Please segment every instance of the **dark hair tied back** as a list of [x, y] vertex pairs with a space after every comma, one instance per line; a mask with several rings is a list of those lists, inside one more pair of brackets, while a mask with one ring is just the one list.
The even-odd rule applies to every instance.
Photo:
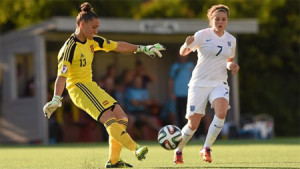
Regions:
[[81, 21], [85, 21], [86, 22], [92, 20], [94, 18], [98, 18], [97, 14], [94, 12], [92, 7], [88, 2], [84, 2], [86, 3], [81, 4], [80, 9], [81, 7], [81, 12], [78, 13], [76, 20], [77, 25], [79, 25]]
[[87, 2], [86, 2], [82, 4], [81, 4], [80, 8], [81, 6], [81, 12], [86, 12], [93, 11], [93, 9], [91, 5]]

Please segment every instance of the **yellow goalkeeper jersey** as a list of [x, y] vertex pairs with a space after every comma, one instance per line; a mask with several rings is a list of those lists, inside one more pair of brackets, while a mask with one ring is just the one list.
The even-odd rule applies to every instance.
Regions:
[[68, 89], [74, 85], [79, 82], [92, 82], [92, 63], [94, 56], [94, 52], [101, 50], [108, 52], [115, 49], [117, 46], [117, 42], [112, 41], [99, 36], [96, 36], [91, 40], [88, 39], [84, 42], [79, 41], [73, 33], [67, 40], [63, 46], [60, 50], [58, 56], [58, 76], [62, 76], [67, 78], [67, 82], [66, 87]]

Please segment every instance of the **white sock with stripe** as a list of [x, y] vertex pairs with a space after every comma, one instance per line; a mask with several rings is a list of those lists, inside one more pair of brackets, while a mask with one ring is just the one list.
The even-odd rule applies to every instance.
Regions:
[[182, 139], [178, 147], [175, 151], [179, 151], [181, 152], [183, 148], [192, 137], [196, 131], [197, 130], [192, 131], [188, 126], [187, 123], [182, 129]]
[[213, 146], [212, 145], [215, 141], [217, 137], [221, 131], [223, 127], [225, 119], [226, 118], [222, 119], [219, 118], [215, 115], [213, 120], [210, 125], [208, 132], [203, 148], [209, 147]]

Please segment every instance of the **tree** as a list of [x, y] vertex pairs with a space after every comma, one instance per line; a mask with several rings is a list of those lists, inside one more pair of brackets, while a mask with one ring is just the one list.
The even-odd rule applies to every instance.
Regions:
[[292, 0], [288, 0], [281, 4], [273, 7], [268, 6], [266, 11], [269, 16], [263, 15], [257, 16], [260, 20], [260, 32], [256, 35], [243, 35], [239, 36], [239, 60], [241, 65], [240, 84], [241, 112], [254, 114], [265, 113], [272, 115], [275, 120], [275, 130], [277, 135], [300, 135], [299, 122], [300, 117], [299, 104], [299, 77], [300, 73], [299, 68], [300, 64], [299, 59], [300, 53], [299, 48], [300, 44], [299, 5], [300, 1]]
[[[4, 33], [8, 31], [25, 27], [39, 22], [50, 18], [54, 16], [71, 16], [76, 17], [80, 9], [80, 5], [87, 0], [71, 0], [73, 1], [65, 0], [0, 0], [0, 33]], [[90, 1], [91, 5], [94, 7], [94, 11], [101, 17], [132, 17], [134, 12], [138, 9], [142, 0], [115, 0], [111, 1], [103, 0], [98, 0], [96, 1]]]

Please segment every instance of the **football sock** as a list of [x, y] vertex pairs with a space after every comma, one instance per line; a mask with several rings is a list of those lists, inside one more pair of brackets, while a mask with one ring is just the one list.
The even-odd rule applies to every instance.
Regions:
[[117, 141], [123, 146], [127, 148], [131, 151], [135, 152], [135, 149], [137, 146], [136, 142], [132, 140], [132, 139], [128, 133], [123, 129], [122, 128], [115, 118], [110, 118], [112, 119], [107, 120], [104, 124], [109, 135], [111, 137]]
[[[118, 162], [120, 158], [120, 154], [122, 149], [122, 145], [117, 141], [110, 136], [109, 137], [109, 158], [112, 164], [116, 164]], [[117, 122], [119, 123], [121, 128], [126, 131], [128, 124], [128, 119], [118, 119]]]
[[211, 146], [215, 141], [217, 137], [221, 131], [223, 127], [225, 119], [226, 118], [222, 119], [219, 118], [215, 115], [212, 122], [211, 122], [208, 132], [203, 148], [210, 147], [211, 147]]
[[187, 124], [182, 128], [182, 139], [176, 150], [176, 151], [180, 151], [181, 152], [183, 148], [191, 138], [194, 134], [196, 131], [195, 129], [194, 131], [189, 128]]

